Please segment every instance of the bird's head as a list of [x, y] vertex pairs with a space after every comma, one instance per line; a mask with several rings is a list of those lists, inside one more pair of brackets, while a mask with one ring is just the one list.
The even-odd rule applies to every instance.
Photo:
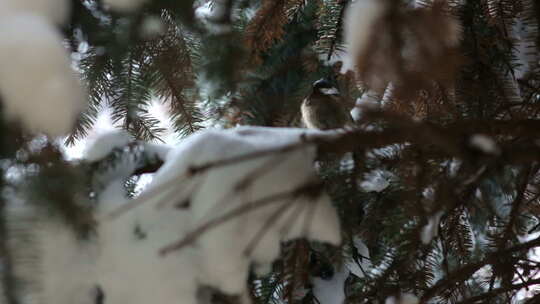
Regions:
[[313, 92], [316, 93], [320, 93], [326, 95], [339, 95], [339, 91], [334, 87], [330, 81], [325, 78], [323, 78], [318, 80], [313, 83]]

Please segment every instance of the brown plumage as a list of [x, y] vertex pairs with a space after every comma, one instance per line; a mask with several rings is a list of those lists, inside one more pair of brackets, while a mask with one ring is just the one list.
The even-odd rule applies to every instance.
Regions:
[[343, 127], [352, 125], [352, 118], [344, 102], [335, 88], [326, 80], [320, 80], [314, 83], [312, 92], [309, 96], [305, 98], [301, 106], [302, 121], [307, 128], [319, 129], [324, 130], [343, 128]]

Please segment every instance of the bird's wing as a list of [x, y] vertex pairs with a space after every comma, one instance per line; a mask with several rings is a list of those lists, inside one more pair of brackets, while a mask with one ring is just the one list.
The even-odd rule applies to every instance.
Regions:
[[336, 115], [341, 118], [344, 127], [345, 126], [352, 127], [354, 124], [354, 120], [352, 117], [349, 109], [345, 99], [339, 96], [331, 96], [332, 100], [334, 111], [336, 111]]

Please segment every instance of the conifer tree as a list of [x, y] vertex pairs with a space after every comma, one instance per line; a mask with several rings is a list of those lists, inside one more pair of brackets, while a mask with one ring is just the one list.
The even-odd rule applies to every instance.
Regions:
[[[152, 187], [162, 206], [173, 205], [175, 210], [190, 209], [198, 197], [181, 192], [198, 190], [206, 182], [198, 177], [216, 168], [240, 168], [254, 159], [270, 157], [235, 184], [234, 195], [250, 196], [246, 189], [280, 164], [295, 165], [282, 157], [313, 148], [317, 157], [312, 165], [319, 179], [285, 193], [286, 201], [305, 199], [316, 201], [326, 192], [339, 219], [341, 241], [338, 245], [305, 237], [279, 240], [280, 254], [265, 272], [253, 261], [245, 283], [249, 294], [230, 294], [220, 286], [197, 286], [198, 303], [391, 303], [540, 303], [540, 261], [536, 253], [540, 243], [540, 2], [532, 0], [332, 0], [64, 0], [6, 0], [0, 3], [0, 162], [0, 302], [8, 304], [40, 303], [42, 291], [49, 287], [42, 269], [45, 244], [53, 237], [36, 233], [42, 220], [58, 223], [91, 253], [91, 244], [99, 244], [103, 209], [114, 210], [102, 204], [114, 185], [119, 185], [129, 202], [116, 214], [129, 214], [145, 203], [144, 181], [172, 169], [170, 147], [163, 146], [167, 130], [150, 109], [155, 102], [165, 109], [179, 147], [205, 130], [232, 130], [241, 137], [267, 129], [238, 129], [240, 125], [270, 127], [271, 132], [297, 132], [284, 127], [301, 129], [300, 140], [276, 149], [267, 141], [247, 155], [185, 165], [186, 178], [167, 188]], [[341, 130], [303, 130], [300, 107], [318, 79], [326, 79], [338, 89], [343, 107], [351, 111], [355, 123]], [[234, 215], [250, 217], [248, 207], [221, 216], [178, 237], [180, 242], [161, 246], [163, 258], [190, 250], [210, 230], [219, 231]], [[64, 148], [83, 145], [105, 112], [118, 132], [97, 139], [105, 149], [89, 150], [83, 159], [71, 159]], [[258, 237], [241, 250], [248, 257], [273, 228], [283, 224], [280, 216], [290, 211], [285, 203], [263, 223], [261, 231], [250, 231]], [[92, 294], [91, 300], [71, 297], [66, 303], [107, 303], [113, 299], [106, 283], [97, 281], [81, 294]], [[136, 239], [152, 239], [151, 229], [136, 221], [131, 229]], [[219, 143], [218, 131], [202, 138]], [[189, 301], [155, 296], [172, 304]], [[70, 77], [68, 61], [82, 84]], [[73, 261], [87, 264], [84, 257]], [[269, 134], [266, 141], [279, 140]], [[28, 214], [18, 209], [33, 209]]]

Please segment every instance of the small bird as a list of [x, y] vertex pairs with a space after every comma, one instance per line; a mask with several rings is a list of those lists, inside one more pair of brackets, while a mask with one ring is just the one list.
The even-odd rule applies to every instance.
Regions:
[[304, 99], [301, 106], [302, 121], [307, 128], [326, 130], [341, 128], [352, 125], [353, 121], [349, 111], [347, 110], [346, 105], [342, 98], [340, 97], [339, 92], [327, 79], [320, 79], [313, 84], [313, 88], [311, 94]]

